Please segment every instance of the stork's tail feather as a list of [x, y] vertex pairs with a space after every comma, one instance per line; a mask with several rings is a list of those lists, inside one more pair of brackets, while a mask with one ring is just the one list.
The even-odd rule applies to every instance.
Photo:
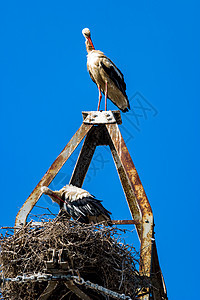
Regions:
[[[122, 112], [128, 112], [131, 108], [130, 107], [130, 103], [128, 101], [128, 105], [125, 109], [121, 109]], [[127, 100], [128, 100], [128, 99], [127, 98]]]
[[130, 106], [125, 109], [121, 111], [124, 112], [122, 113], [128, 112], [130, 108]]

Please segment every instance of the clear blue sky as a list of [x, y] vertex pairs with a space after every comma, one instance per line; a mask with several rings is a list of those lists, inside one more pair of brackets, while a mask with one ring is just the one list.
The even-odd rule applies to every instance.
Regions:
[[[199, 208], [199, 152], [199, 90], [200, 49], [199, 30], [199, 1], [124, 1], [0, 1], [0, 26], [1, 36], [0, 59], [0, 109], [1, 145], [0, 149], [1, 165], [1, 196], [0, 225], [13, 225], [18, 210], [59, 153], [82, 123], [81, 111], [97, 109], [98, 90], [87, 74], [85, 42], [81, 32], [84, 27], [90, 27], [95, 48], [105, 52], [124, 73], [127, 86], [127, 93], [131, 101], [132, 111], [123, 116], [122, 132], [153, 209], [155, 220], [155, 230], [160, 262], [167, 285], [169, 299], [174, 300], [196, 299], [199, 273], [199, 232], [198, 228]], [[129, 218], [129, 213], [110, 153], [104, 148], [99, 147], [83, 187], [104, 201], [104, 205], [113, 212], [113, 218], [118, 219]], [[51, 185], [58, 189], [70, 179], [76, 152]], [[47, 198], [42, 198], [41, 204], [57, 210]], [[142, 111], [138, 104], [145, 106], [149, 110]], [[109, 100], [109, 109], [116, 109]]]

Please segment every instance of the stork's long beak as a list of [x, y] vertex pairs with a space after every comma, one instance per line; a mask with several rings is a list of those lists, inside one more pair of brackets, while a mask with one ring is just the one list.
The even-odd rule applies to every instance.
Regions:
[[90, 37], [87, 37], [87, 39], [92, 47], [94, 49], [95, 49], [91, 39]]

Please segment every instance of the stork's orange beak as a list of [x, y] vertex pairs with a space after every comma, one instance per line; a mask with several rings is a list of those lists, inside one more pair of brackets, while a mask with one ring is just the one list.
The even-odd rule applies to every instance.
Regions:
[[95, 49], [94, 46], [90, 37], [87, 37], [88, 40], [93, 49]]
[[58, 196], [52, 191], [51, 196], [52, 196], [57, 199], [61, 202], [65, 203], [68, 202], [62, 199]]

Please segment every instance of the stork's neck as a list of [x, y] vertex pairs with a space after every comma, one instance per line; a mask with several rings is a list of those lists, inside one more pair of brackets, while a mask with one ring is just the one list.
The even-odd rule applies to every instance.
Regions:
[[85, 45], [86, 43], [86, 47], [87, 53], [89, 53], [93, 50], [95, 50], [92, 46], [88, 40], [86, 40]]

